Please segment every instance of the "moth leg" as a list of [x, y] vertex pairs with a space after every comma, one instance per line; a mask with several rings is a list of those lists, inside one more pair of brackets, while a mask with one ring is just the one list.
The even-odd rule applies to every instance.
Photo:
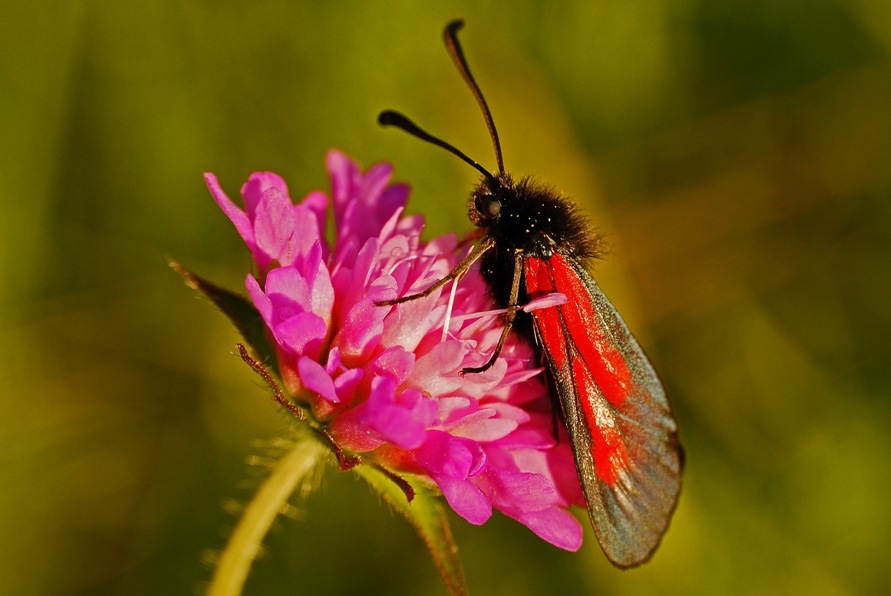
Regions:
[[459, 279], [464, 276], [474, 262], [478, 260], [481, 256], [495, 245], [495, 240], [490, 237], [486, 237], [481, 243], [474, 247], [470, 254], [466, 257], [453, 268], [451, 272], [421, 292], [404, 296], [391, 300], [375, 301], [375, 306], [389, 306], [403, 303], [427, 297], [438, 289], [444, 286], [452, 280]]
[[519, 292], [522, 275], [522, 271], [524, 256], [523, 251], [516, 251], [514, 258], [514, 269], [511, 289], [507, 311], [504, 315], [504, 327], [493, 354], [487, 362], [481, 367], [470, 367], [462, 369], [461, 374], [484, 372], [494, 365], [501, 353], [506, 340], [512, 328], [518, 308]]

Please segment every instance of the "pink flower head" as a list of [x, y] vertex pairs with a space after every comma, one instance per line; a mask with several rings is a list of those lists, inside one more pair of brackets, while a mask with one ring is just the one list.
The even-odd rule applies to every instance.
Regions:
[[[293, 205], [283, 179], [272, 173], [254, 173], [242, 188], [245, 208], [241, 210], [227, 197], [212, 174], [205, 175], [211, 193], [244, 239], [260, 273], [248, 275], [245, 283], [277, 352], [282, 379], [290, 394], [309, 403], [315, 418], [326, 426], [341, 448], [400, 473], [418, 474], [435, 482], [453, 510], [472, 524], [483, 524], [495, 509], [521, 522], [545, 540], [569, 551], [581, 547], [582, 527], [567, 508], [584, 503], [564, 429], [555, 440], [553, 409], [530, 347], [511, 334], [496, 365], [481, 374], [460, 374], [463, 368], [483, 365], [495, 348], [502, 329], [498, 317], [478, 315], [493, 308], [489, 294], [475, 267], [459, 282], [449, 311], [449, 287], [425, 298], [387, 307], [374, 303], [421, 291], [450, 272], [468, 250], [453, 234], [421, 242], [422, 217], [403, 215], [410, 189], [390, 182], [392, 166], [378, 163], [365, 172], [346, 155], [332, 150], [327, 157], [333, 200], [317, 190]], [[337, 235], [330, 243], [325, 236], [330, 205]]]

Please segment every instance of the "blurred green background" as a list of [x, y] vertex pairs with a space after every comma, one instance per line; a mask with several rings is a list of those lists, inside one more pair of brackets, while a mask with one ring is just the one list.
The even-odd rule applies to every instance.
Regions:
[[[684, 492], [672, 527], [651, 564], [623, 573], [606, 563], [588, 527], [583, 551], [571, 555], [544, 544], [521, 526], [498, 515], [481, 529], [453, 519], [469, 584], [475, 594], [885, 594], [891, 584], [891, 405], [891, 7], [886, 0], [704, 0], [597, 2], [287, 2], [6, 2], [0, 22], [0, 580], [3, 594], [193, 594], [210, 578], [212, 560], [263, 473], [258, 461], [290, 423], [267, 399], [253, 374], [232, 353], [238, 336], [221, 315], [189, 291], [165, 263], [168, 257], [237, 290], [250, 264], [245, 248], [202, 184], [202, 172], [215, 171], [233, 197], [252, 170], [273, 170], [287, 178], [294, 198], [328, 185], [322, 161], [329, 146], [342, 148], [367, 164], [386, 159], [415, 187], [410, 210], [427, 214], [430, 234], [467, 230], [464, 203], [475, 173], [446, 153], [374, 123], [381, 108], [400, 109], [491, 167], [493, 159], [480, 114], [443, 49], [440, 33], [447, 20], [465, 17], [464, 48], [496, 116], [509, 170], [538, 174], [579, 199], [613, 247], [596, 276], [648, 350], [671, 395], [688, 455]], [[355, 477], [328, 468], [316, 492], [276, 525], [247, 584], [248, 594], [444, 594], [444, 589], [417, 536]]]

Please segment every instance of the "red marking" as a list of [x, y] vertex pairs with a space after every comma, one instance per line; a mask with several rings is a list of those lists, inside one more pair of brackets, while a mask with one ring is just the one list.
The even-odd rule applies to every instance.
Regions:
[[590, 370], [582, 358], [573, 358], [572, 363], [573, 373], [577, 386], [579, 399], [591, 432], [592, 443], [591, 450], [595, 464], [594, 469], [598, 477], [611, 487], [615, 486], [619, 470], [627, 467], [628, 457], [612, 408], [602, 402]]
[[[533, 315], [537, 323], [542, 340], [547, 349], [548, 355], [554, 367], [563, 370], [567, 358], [566, 345], [560, 322], [558, 307], [535, 310]], [[527, 257], [524, 262], [527, 290], [530, 300], [556, 291], [552, 280], [550, 269], [544, 260], [532, 257]]]
[[[562, 292], [570, 301], [565, 305], [537, 310], [532, 313], [551, 365], [555, 369], [569, 375], [566, 369], [569, 360], [573, 386], [558, 388], [562, 399], [579, 399], [591, 436], [591, 449], [597, 476], [610, 486], [615, 486], [619, 470], [627, 465], [628, 457], [612, 407], [620, 407], [630, 394], [631, 378], [629, 369], [620, 351], [611, 344], [602, 327], [601, 319], [595, 312], [595, 306], [587, 287], [574, 268], [558, 253], [547, 260], [528, 256], [524, 263], [527, 293], [530, 299], [552, 292]], [[575, 345], [576, 351], [570, 352], [569, 345]]]
[[571, 308], [562, 309], [568, 329], [573, 341], [590, 367], [595, 380], [605, 398], [615, 406], [620, 406], [629, 395], [631, 386], [630, 372], [622, 354], [609, 342], [600, 326], [600, 319], [594, 311], [595, 307], [585, 284], [578, 274], [558, 252], [549, 259], [554, 276], [556, 291], [564, 294], [568, 297]]
[[615, 406], [620, 406], [629, 395], [631, 386], [631, 374], [620, 351], [610, 344], [600, 327], [600, 320], [594, 311], [595, 307], [585, 284], [573, 267], [558, 252], [546, 260], [528, 256], [524, 263], [527, 291], [530, 299], [552, 292], [564, 293], [569, 299], [568, 305], [538, 310], [532, 313], [539, 327], [542, 337], [555, 366], [560, 369], [564, 368], [566, 357], [565, 342], [557, 313], [562, 313], [573, 342], [590, 367], [599, 388], [608, 401]]

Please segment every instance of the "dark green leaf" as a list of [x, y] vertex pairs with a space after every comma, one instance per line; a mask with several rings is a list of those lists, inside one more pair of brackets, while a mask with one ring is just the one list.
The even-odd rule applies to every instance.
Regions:
[[278, 375], [277, 361], [274, 350], [266, 337], [264, 323], [258, 311], [245, 297], [220, 287], [192, 273], [178, 262], [170, 260], [170, 266], [185, 279], [188, 286], [203, 293], [225, 314], [236, 327], [259, 360], [272, 369], [274, 373]]

